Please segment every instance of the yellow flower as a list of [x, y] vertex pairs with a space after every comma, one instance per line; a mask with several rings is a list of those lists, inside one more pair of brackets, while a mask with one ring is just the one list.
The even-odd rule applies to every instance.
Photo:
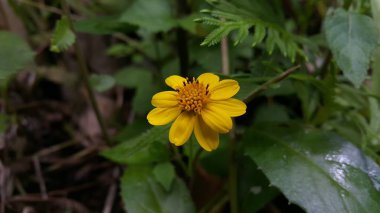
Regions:
[[147, 117], [150, 124], [155, 125], [163, 125], [167, 124], [175, 119], [169, 131], [169, 141], [179, 147], [188, 141], [193, 131], [198, 142], [202, 148], [208, 151], [216, 149], [219, 144], [219, 133], [226, 133], [230, 131], [233, 125], [231, 117], [236, 117], [242, 115], [246, 112], [246, 106], [242, 101], [232, 98], [240, 89], [237, 81], [228, 79], [219, 81], [219, 77], [211, 73], [204, 73], [196, 79], [194, 78], [191, 80], [175, 75], [169, 77], [165, 79], [166, 84], [176, 91], [168, 91], [160, 92], [154, 95], [151, 102], [156, 108], [150, 111]]

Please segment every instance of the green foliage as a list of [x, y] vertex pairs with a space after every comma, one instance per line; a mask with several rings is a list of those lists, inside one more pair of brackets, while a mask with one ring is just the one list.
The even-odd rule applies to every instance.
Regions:
[[28, 44], [21, 38], [13, 33], [2, 31], [0, 31], [0, 79], [6, 79], [24, 68], [28, 65], [33, 61], [34, 53], [30, 48]]
[[239, 197], [241, 209], [241, 212], [246, 213], [256, 212], [263, 208], [263, 207], [280, 193], [278, 189], [270, 185], [270, 183], [261, 170], [258, 169], [256, 164], [252, 160], [247, 157], [243, 157], [245, 158], [238, 160], [242, 163], [239, 168], [239, 178], [238, 182], [239, 186]]
[[[230, 212], [236, 196], [240, 212], [261, 212], [273, 207], [281, 212], [291, 212], [296, 204], [308, 212], [380, 212], [380, 93], [379, 2], [374, 0], [347, 1], [209, 0], [178, 1], [170, 0], [106, 0], [84, 1], [67, 0], [68, 10], [63, 10], [58, 1], [23, 1], [19, 4], [8, 0], [25, 27], [20, 27], [11, 19], [4, 26], [21, 33], [38, 52], [37, 66], [30, 67], [34, 53], [25, 41], [12, 33], [0, 31], [0, 79], [6, 79], [21, 70], [38, 72], [20, 75], [7, 82], [0, 92], [3, 112], [0, 116], [0, 131], [5, 140], [0, 139], [0, 146], [10, 162], [30, 158], [23, 153], [36, 154], [53, 159], [54, 155], [68, 158], [68, 163], [82, 162], [88, 155], [87, 148], [61, 146], [60, 140], [102, 140], [95, 134], [88, 137], [77, 137], [87, 134], [86, 115], [70, 109], [85, 109], [83, 97], [88, 97], [83, 83], [88, 80], [93, 91], [107, 99], [97, 100], [111, 138], [106, 148], [99, 152], [103, 158], [87, 164], [111, 161], [121, 169], [123, 174], [119, 179], [121, 202], [127, 212]], [[216, 73], [222, 79], [235, 79], [241, 88], [235, 97], [247, 103], [247, 113], [234, 119], [232, 134], [220, 134], [220, 146], [212, 152], [202, 151], [194, 136], [181, 148], [170, 144], [168, 137], [170, 125], [152, 127], [147, 120], [147, 115], [152, 108], [151, 98], [158, 91], [173, 90], [165, 85], [165, 78], [171, 75], [197, 76], [206, 72]], [[88, 66], [90, 79], [83, 78], [76, 69], [78, 64], [72, 52], [54, 54], [45, 50], [48, 35], [52, 35], [50, 51], [59, 52], [67, 50], [75, 41], [74, 31], [87, 34], [87, 40], [80, 39], [79, 48], [92, 45], [91, 52], [82, 49], [84, 63]], [[54, 161], [43, 161], [42, 172], [48, 181], [52, 170], [72, 170]], [[82, 184], [82, 175], [102, 173], [100, 169], [93, 173], [68, 174], [73, 185]], [[64, 15], [56, 22], [55, 29], [48, 29], [61, 11], [70, 11], [73, 27]], [[228, 36], [228, 51], [221, 51], [221, 45], [214, 45]], [[54, 126], [54, 132], [41, 131], [33, 131], [38, 127]], [[41, 193], [26, 181], [27, 193]], [[219, 74], [225, 64], [229, 64], [229, 74]], [[97, 126], [90, 124], [88, 132], [96, 132]], [[299, 65], [292, 74], [283, 71]], [[112, 211], [120, 212], [121, 205], [114, 205]], [[82, 197], [82, 189], [70, 198]], [[24, 176], [14, 175], [24, 185]], [[283, 205], [283, 194], [291, 205]], [[88, 167], [109, 170], [109, 166]], [[30, 138], [37, 143], [23, 143]], [[11, 146], [1, 143], [11, 139]], [[109, 103], [112, 107], [102, 107]]]
[[92, 74], [90, 77], [90, 82], [92, 86], [96, 91], [101, 92], [107, 91], [115, 85], [115, 80], [112, 76], [104, 74]]
[[157, 32], [164, 31], [164, 32], [169, 30], [177, 24], [173, 16], [174, 11], [172, 11], [173, 6], [172, 1], [168, 0], [148, 0], [150, 1], [142, 0], [137, 0], [132, 3], [128, 9], [124, 11], [120, 18], [120, 21], [136, 25], [145, 29], [151, 32]]
[[334, 14], [326, 18], [325, 26], [326, 36], [329, 47], [332, 51], [339, 67], [343, 70], [344, 75], [358, 88], [366, 78], [372, 53], [378, 44], [378, 39], [379, 35], [376, 30], [374, 22], [370, 17], [352, 12], [347, 12], [342, 9], [337, 9]]
[[153, 168], [149, 166], [140, 166], [136, 167], [130, 167], [125, 172], [121, 180], [121, 194], [126, 211], [133, 213], [157, 212], [174, 213], [191, 213], [196, 211], [191, 201], [190, 193], [186, 189], [186, 187], [182, 180], [176, 177], [172, 180], [172, 185], [168, 191], [161, 185], [152, 172]]
[[123, 86], [127, 88], [135, 88], [136, 92], [132, 104], [132, 106], [136, 112], [142, 114], [148, 112], [152, 108], [149, 104], [153, 95], [159, 90], [159, 86], [152, 83], [153, 81], [153, 77], [152, 73], [148, 70], [143, 68], [137, 67], [129, 67], [124, 69], [123, 69], [117, 73], [114, 77], [116, 80], [116, 84]]
[[101, 155], [115, 162], [123, 164], [147, 164], [153, 162], [157, 162], [164, 161], [168, 159], [168, 151], [166, 147], [168, 140], [168, 132], [169, 126], [159, 126], [151, 128], [142, 134], [133, 138], [128, 139], [116, 146], [102, 152]]
[[358, 148], [334, 134], [328, 132], [314, 131], [304, 131], [284, 129], [276, 132], [273, 127], [268, 131], [250, 130], [246, 136], [245, 143], [247, 147], [245, 153], [256, 162], [270, 180], [271, 184], [278, 187], [287, 197], [292, 202], [296, 203], [304, 208], [309, 212], [376, 212], [380, 211], [380, 204], [375, 201], [380, 199], [380, 167], [372, 160], [364, 155]]
[[124, 32], [126, 33], [134, 31], [137, 28], [127, 23], [119, 21], [119, 17], [117, 16], [102, 16], [100, 17], [95, 17], [82, 20], [75, 21], [74, 24], [74, 29], [79, 32], [83, 32], [87, 33], [103, 35], [104, 34], [109, 34], [117, 32]]
[[240, 43], [248, 37], [250, 29], [254, 27], [254, 32], [253, 39], [251, 43], [253, 47], [261, 43], [264, 43], [265, 48], [271, 55], [275, 47], [279, 48], [279, 49], [283, 55], [288, 57], [294, 62], [297, 53], [304, 56], [302, 51], [296, 41], [296, 38], [280, 25], [278, 24], [262, 18], [262, 14], [253, 8], [261, 7], [265, 7], [262, 5], [267, 3], [260, 1], [253, 3], [244, 2], [250, 6], [248, 7], [238, 7], [236, 2], [228, 2], [224, 0], [216, 1], [207, 1], [217, 9], [213, 10], [204, 10], [203, 13], [209, 13], [211, 17], [203, 17], [196, 20], [210, 25], [218, 27], [212, 31], [204, 40], [201, 45], [211, 46], [219, 42], [233, 31], [238, 31], [234, 44], [236, 45]]
[[56, 23], [54, 31], [52, 35], [51, 41], [51, 45], [50, 50], [53, 52], [61, 52], [69, 48], [75, 41], [76, 37], [74, 33], [72, 32], [68, 18], [64, 16], [62, 16]]
[[171, 187], [176, 175], [175, 174], [175, 169], [173, 165], [171, 163], [165, 162], [166, 163], [161, 163], [155, 166], [155, 167], [153, 170], [153, 174], [156, 180], [164, 187], [166, 191], [170, 191]]

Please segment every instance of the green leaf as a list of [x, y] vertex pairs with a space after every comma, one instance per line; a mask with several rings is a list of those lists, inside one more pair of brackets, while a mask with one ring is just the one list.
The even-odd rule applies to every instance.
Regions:
[[123, 142], [135, 137], [144, 132], [152, 126], [147, 122], [146, 118], [136, 118], [132, 123], [127, 125], [120, 130], [112, 139], [113, 140], [117, 142]]
[[173, 12], [175, 12], [170, 9], [173, 8], [172, 2], [169, 0], [148, 0], [150, 1], [142, 0], [135, 0], [132, 4], [128, 9], [124, 11], [120, 18], [120, 21], [125, 22], [136, 25], [145, 29], [151, 32], [158, 32], [162, 31], [165, 32], [176, 26], [177, 24], [176, 20], [174, 19]]
[[135, 67], [131, 66], [116, 73], [114, 77], [117, 85], [120, 85], [129, 88], [136, 88], [136, 92], [132, 104], [132, 106], [135, 111], [140, 114], [144, 114], [149, 111], [152, 107], [150, 103], [152, 97], [155, 93], [159, 91], [159, 85], [153, 84], [153, 78], [152, 74], [149, 70], [139, 67]]
[[329, 48], [331, 49], [339, 67], [347, 78], [357, 87], [359, 87], [365, 79], [367, 75], [367, 70], [368, 70], [372, 52], [377, 45], [378, 34], [373, 21], [370, 17], [352, 12], [347, 12], [339, 8], [332, 16], [327, 16], [324, 27]]
[[134, 52], [134, 50], [131, 46], [124, 44], [119, 43], [111, 46], [107, 49], [107, 55], [113, 56], [116, 57], [124, 57], [130, 55]]
[[17, 72], [24, 68], [33, 61], [34, 53], [30, 48], [28, 44], [21, 38], [17, 35], [13, 33], [2, 31], [0, 31], [0, 79], [6, 79]]
[[217, 28], [210, 33], [201, 44], [201, 46], [206, 46], [204, 45], [211, 46], [216, 44], [219, 42], [225, 37], [233, 30], [237, 28], [236, 27], [231, 25], [222, 25], [221, 27]]
[[93, 88], [97, 91], [99, 92], [103, 92], [108, 90], [112, 88], [115, 84], [115, 80], [112, 76], [104, 74], [92, 74], [90, 77], [90, 83]]
[[168, 140], [168, 134], [169, 126], [156, 126], [148, 130], [144, 133], [138, 136], [123, 142], [116, 146], [101, 152], [101, 155], [115, 162], [122, 164], [145, 164], [153, 162], [159, 162], [168, 160], [169, 153], [167, 148]]
[[375, 162], [366, 156], [356, 147], [333, 133], [318, 131], [305, 131], [286, 129], [278, 129], [272, 128], [267, 131], [251, 130], [246, 136], [244, 142], [246, 146], [246, 154], [256, 162], [259, 167], [270, 180], [272, 185], [277, 186], [286, 196], [289, 200], [305, 208], [307, 212], [319, 212], [323, 213], [334, 212], [350, 212], [354, 213], [371, 212], [380, 212], [380, 168]]
[[261, 209], [269, 202], [273, 199], [280, 194], [279, 190], [274, 187], [270, 187], [269, 180], [265, 176], [262, 171], [258, 169], [256, 164], [252, 160], [247, 157], [243, 157], [245, 158], [239, 160], [240, 164], [239, 168], [238, 181], [238, 196], [241, 212], [246, 213], [258, 212]]
[[53, 52], [61, 52], [67, 49], [74, 43], [76, 38], [70, 27], [70, 23], [67, 17], [63, 16], [60, 20], [57, 21], [55, 27], [51, 40], [51, 45], [50, 50]]
[[266, 34], [266, 30], [264, 26], [260, 25], [256, 25], [255, 28], [255, 33], [253, 39], [252, 45], [253, 47], [262, 42]]
[[167, 191], [165, 189], [159, 182], [155, 180], [152, 170], [152, 167], [148, 166], [135, 166], [137, 167], [129, 166], [121, 179], [121, 192], [122, 198], [126, 211], [132, 213], [146, 213], [150, 212], [173, 213], [191, 213], [195, 212], [195, 208], [191, 200], [190, 194], [182, 180], [176, 177], [174, 178], [171, 189]]
[[243, 100], [247, 98], [258, 86], [257, 81], [255, 81], [255, 79], [247, 77], [234, 77], [233, 79], [237, 81], [238, 81], [240, 88], [239, 92], [237, 94], [234, 98], [236, 98], [240, 100]]
[[74, 22], [74, 29], [79, 32], [80, 32], [103, 35], [104, 34], [111, 34], [117, 32], [122, 32], [127, 33], [136, 30], [136, 27], [124, 22], [119, 21], [118, 17], [114, 16], [99, 16], [101, 17], [96, 17], [80, 20]]
[[153, 170], [153, 174], [156, 180], [157, 181], [164, 187], [166, 191], [170, 191], [170, 189], [175, 177], [175, 171], [174, 167], [171, 163], [167, 162], [163, 163], [161, 163], [155, 166]]

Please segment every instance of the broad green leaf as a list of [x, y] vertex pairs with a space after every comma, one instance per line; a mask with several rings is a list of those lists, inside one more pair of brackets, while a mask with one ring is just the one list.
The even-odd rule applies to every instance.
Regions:
[[239, 160], [240, 163], [238, 177], [238, 196], [240, 207], [241, 212], [246, 213], [258, 212], [261, 209], [269, 202], [273, 199], [280, 194], [279, 190], [274, 187], [270, 187], [269, 180], [265, 176], [262, 171], [258, 169], [256, 164], [250, 159], [247, 157], [245, 157]]
[[26, 42], [16, 34], [10, 32], [0, 31], [0, 79], [6, 79], [17, 72], [24, 68], [33, 61], [34, 53]]
[[366, 212], [370, 213], [375, 212], [380, 212], [380, 167], [372, 160], [363, 154], [359, 149], [349, 142], [332, 133], [319, 131], [305, 131], [286, 129], [278, 130], [272, 128], [266, 131], [252, 130], [246, 135], [244, 142], [246, 146], [246, 154], [256, 162], [258, 166], [270, 180], [271, 184], [278, 187], [290, 201], [299, 205], [311, 213], [327, 213], [344, 212], [361, 213]]
[[174, 178], [172, 186], [168, 191], [157, 181], [156, 181], [152, 171], [154, 169], [150, 166], [129, 166], [127, 169], [121, 179], [121, 192], [122, 198], [126, 211], [132, 213], [192, 213], [196, 211], [191, 199], [190, 194], [182, 180], [177, 177]]
[[57, 21], [55, 27], [51, 40], [51, 45], [50, 50], [53, 52], [60, 52], [65, 50], [71, 46], [75, 41], [76, 38], [70, 27], [70, 25], [69, 21], [67, 17], [63, 16], [60, 20]]
[[166, 191], [170, 191], [173, 181], [175, 177], [175, 171], [174, 167], [171, 163], [167, 162], [163, 163], [161, 163], [155, 166], [153, 170], [153, 174], [157, 182], [158, 182], [164, 187]]
[[99, 92], [103, 92], [108, 90], [112, 88], [115, 84], [115, 80], [112, 76], [104, 74], [92, 74], [90, 77], [90, 83], [93, 88], [97, 91]]
[[168, 145], [168, 134], [169, 126], [157, 126], [150, 129], [136, 137], [130, 139], [123, 142], [116, 146], [101, 152], [101, 155], [115, 162], [122, 164], [145, 164], [155, 162], [159, 162], [168, 160], [169, 156], [167, 145]]
[[377, 47], [378, 35], [373, 21], [370, 17], [352, 12], [347, 12], [341, 9], [337, 9], [333, 15], [327, 17], [324, 25], [328, 45], [332, 52], [336, 60], [339, 67], [347, 78], [357, 87], [359, 87], [365, 79], [367, 75], [367, 70], [368, 70], [372, 52]]
[[132, 4], [128, 9], [124, 11], [119, 20], [122, 22], [126, 22], [131, 24], [136, 25], [147, 30], [151, 32], [158, 32], [162, 31], [165, 32], [176, 26], [177, 24], [173, 16], [174, 12], [176, 12], [171, 9], [173, 8], [172, 1], [168, 0], [148, 0], [150, 1], [142, 0], [135, 0]]
[[254, 120], [255, 125], [256, 124], [265, 123], [286, 123], [290, 121], [290, 118], [286, 107], [282, 105], [274, 103], [270, 103], [272, 104], [267, 104], [259, 106], [257, 110], [256, 116]]

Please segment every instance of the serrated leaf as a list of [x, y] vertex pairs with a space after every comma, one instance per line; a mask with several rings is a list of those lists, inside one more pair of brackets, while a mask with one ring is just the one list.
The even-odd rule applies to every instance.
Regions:
[[198, 19], [196, 19], [197, 23], [198, 21], [203, 23], [204, 24], [218, 26], [222, 24], [223, 22], [219, 19], [218, 19], [211, 17], [202, 17]]
[[352, 12], [347, 12], [342, 9], [337, 9], [333, 15], [326, 18], [325, 25], [324, 27], [329, 48], [330, 48], [335, 58], [340, 69], [342, 69], [344, 75], [357, 87], [359, 87], [365, 79], [367, 75], [367, 70], [368, 70], [372, 52], [377, 45], [378, 34], [373, 21], [370, 17]]
[[173, 181], [175, 177], [175, 171], [174, 167], [171, 163], [167, 162], [163, 162], [165, 163], [161, 163], [155, 166], [153, 170], [153, 174], [157, 182], [158, 182], [164, 187], [166, 191], [169, 191], [171, 188]]
[[192, 213], [196, 211], [191, 199], [190, 194], [182, 180], [177, 177], [174, 178], [171, 189], [167, 191], [164, 188], [154, 177], [151, 166], [130, 166], [125, 172], [121, 179], [121, 193], [123, 202], [126, 210], [131, 213], [159, 212], [172, 213]]
[[56, 22], [54, 31], [53, 32], [51, 40], [51, 45], [50, 50], [53, 52], [61, 52], [67, 49], [74, 43], [76, 38], [70, 27], [70, 25], [69, 21], [67, 17], [64, 16]]
[[217, 28], [210, 33], [201, 44], [201, 46], [208, 45], [206, 46], [211, 46], [216, 44], [219, 42], [231, 32], [234, 28], [231, 27], [226, 25], [222, 25], [221, 27]]
[[173, 15], [174, 11], [172, 11], [172, 2], [169, 0], [148, 0], [150, 1], [142, 0], [135, 0], [132, 4], [128, 9], [124, 11], [119, 20], [122, 22], [125, 22], [136, 25], [145, 29], [151, 32], [161, 32], [159, 31], [165, 32], [169, 30], [177, 25], [177, 23]]
[[138, 136], [123, 142], [116, 146], [101, 152], [101, 155], [115, 162], [123, 164], [148, 164], [146, 163], [165, 161], [168, 159], [168, 151], [167, 147], [168, 139], [168, 134], [169, 126], [155, 126]]
[[34, 53], [26, 42], [16, 34], [10, 32], [0, 31], [0, 79], [7, 79], [12, 75], [16, 73], [25, 67], [33, 61]]
[[288, 129], [280, 129], [272, 128], [269, 130], [250, 130], [243, 142], [247, 145], [246, 150], [246, 154], [254, 160], [271, 182], [271, 184], [278, 187], [290, 201], [303, 207], [307, 212], [314, 213], [322, 213], [349, 212], [353, 213], [372, 212], [379, 212], [380, 210], [380, 167], [356, 147], [335, 134], [329, 132], [315, 131], [304, 131]]
[[103, 92], [108, 90], [112, 88], [115, 84], [115, 80], [112, 76], [104, 74], [91, 74], [90, 79], [90, 83], [93, 88], [98, 92]]

